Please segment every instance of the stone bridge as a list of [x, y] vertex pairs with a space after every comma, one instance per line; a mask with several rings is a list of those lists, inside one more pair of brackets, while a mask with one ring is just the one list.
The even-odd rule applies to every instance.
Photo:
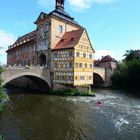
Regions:
[[111, 78], [113, 71], [111, 69], [107, 69], [99, 67], [94, 67], [93, 69], [94, 81], [94, 85], [97, 86], [101, 86], [99, 85], [103, 86], [107, 86], [111, 84]]
[[9, 82], [17, 78], [20, 78], [24, 76], [29, 76], [38, 78], [43, 80], [47, 83], [49, 87], [51, 87], [50, 72], [47, 68], [38, 66], [34, 67], [36, 66], [30, 67], [31, 66], [22, 67], [24, 66], [14, 67], [15, 66], [11, 67], [4, 68], [4, 72], [2, 74], [2, 79], [4, 80], [3, 85], [5, 85]]
[[[17, 79], [18, 77], [18, 81], [15, 81], [19, 84], [22, 79], [24, 82], [27, 82], [27, 80], [28, 78], [28, 83], [30, 79], [30, 81], [35, 81], [34, 84], [34, 85], [32, 84], [31, 86], [37, 86], [39, 87], [39, 81], [40, 79], [46, 82], [51, 89], [52, 85], [52, 82], [51, 84], [52, 78], [52, 76], [50, 74], [50, 69], [49, 71], [46, 67], [42, 66], [43, 67], [39, 66], [21, 66], [15, 67], [17, 66], [11, 66], [13, 67], [8, 67], [4, 68], [4, 72], [2, 74], [2, 79], [4, 80], [3, 85], [5, 85], [12, 81], [13, 80]], [[105, 83], [109, 83], [110, 77], [111, 77], [111, 73], [104, 69], [105, 68], [94, 67], [93, 69], [94, 73], [93, 71], [94, 77], [94, 82], [95, 86], [97, 83], [97, 85], [101, 83], [103, 86]], [[23, 77], [27, 78], [26, 79], [23, 80]], [[38, 85], [37, 84], [38, 82]]]

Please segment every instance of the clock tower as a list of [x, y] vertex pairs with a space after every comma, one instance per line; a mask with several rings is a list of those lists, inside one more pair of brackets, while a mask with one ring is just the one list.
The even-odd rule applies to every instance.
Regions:
[[64, 11], [64, 1], [66, 0], [56, 0], [56, 10]]

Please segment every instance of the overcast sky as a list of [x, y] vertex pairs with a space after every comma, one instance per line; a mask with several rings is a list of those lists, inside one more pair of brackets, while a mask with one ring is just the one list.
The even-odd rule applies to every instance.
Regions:
[[[109, 54], [113, 57], [118, 60], [122, 60], [125, 50], [134, 49], [140, 49], [140, 0], [65, 0], [65, 11], [69, 13], [78, 23], [87, 29], [90, 38], [94, 49], [96, 52], [95, 57], [96, 59], [101, 58], [101, 56]], [[37, 29], [33, 22], [36, 20], [41, 11], [48, 13], [54, 9], [55, 5], [55, 0], [26, 0], [22, 1], [16, 0], [1, 0], [0, 5], [0, 60], [2, 63], [6, 63], [6, 55], [5, 51], [9, 45], [13, 43], [17, 38], [19, 36], [21, 36], [31, 31]]]

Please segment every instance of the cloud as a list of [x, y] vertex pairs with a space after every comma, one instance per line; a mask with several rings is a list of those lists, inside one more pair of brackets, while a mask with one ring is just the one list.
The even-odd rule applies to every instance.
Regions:
[[114, 0], [68, 0], [68, 2], [70, 5], [71, 6], [76, 10], [79, 10], [77, 11], [82, 10], [83, 10], [87, 9], [91, 7], [95, 4], [105, 4], [110, 3], [116, 1]]
[[3, 30], [0, 30], [0, 55], [4, 54], [5, 52], [5, 51], [9, 45], [13, 44], [15, 40], [15, 36], [13, 34]]
[[95, 57], [94, 55], [95, 59], [95, 60], [103, 58], [101, 57], [103, 56], [109, 55], [114, 58], [115, 58], [115, 53], [111, 51], [107, 50], [103, 50], [105, 49], [101, 50], [97, 50], [95, 53]]

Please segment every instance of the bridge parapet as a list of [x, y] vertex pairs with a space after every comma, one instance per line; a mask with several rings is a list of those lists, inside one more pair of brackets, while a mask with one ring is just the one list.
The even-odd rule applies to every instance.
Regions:
[[7, 70], [12, 69], [19, 69], [17, 70], [26, 69], [33, 69], [31, 70], [36, 69], [34, 70], [39, 69], [49, 69], [45, 66], [6, 66], [8, 67], [3, 67], [3, 69], [9, 69]]

